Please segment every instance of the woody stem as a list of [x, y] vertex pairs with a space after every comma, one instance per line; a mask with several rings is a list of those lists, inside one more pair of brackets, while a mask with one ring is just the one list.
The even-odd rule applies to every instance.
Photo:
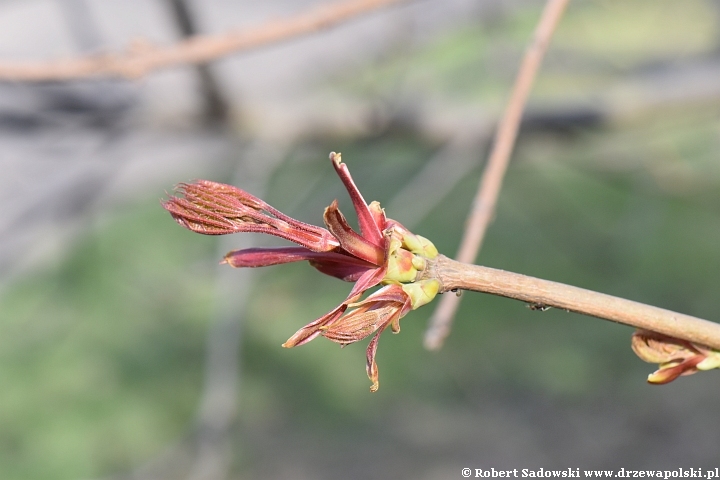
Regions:
[[493, 294], [522, 301], [532, 305], [553, 307], [620, 323], [635, 327], [653, 331], [720, 350], [720, 324], [691, 316], [585, 289], [483, 266], [461, 263], [440, 255], [430, 265], [424, 276], [438, 279], [441, 283], [441, 293], [459, 289]]

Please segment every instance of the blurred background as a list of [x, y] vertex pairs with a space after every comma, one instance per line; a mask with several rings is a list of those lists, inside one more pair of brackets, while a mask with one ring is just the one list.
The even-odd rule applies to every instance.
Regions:
[[[457, 479], [462, 468], [717, 468], [720, 377], [715, 371], [682, 378], [662, 388], [644, 383], [654, 366], [638, 360], [629, 348], [631, 328], [559, 311], [534, 312], [519, 302], [466, 292], [453, 332], [440, 352], [425, 351], [421, 340], [433, 305], [407, 315], [400, 335], [383, 335], [378, 352], [382, 388], [371, 395], [364, 367], [366, 340], [343, 349], [322, 338], [295, 349], [279, 346], [299, 328], [339, 304], [351, 287], [299, 263], [246, 272], [216, 265], [229, 249], [284, 243], [254, 234], [207, 238], [180, 228], [158, 204], [175, 183], [201, 178], [235, 184], [300, 220], [321, 225], [323, 208], [336, 198], [349, 215], [351, 204], [326, 157], [339, 150], [367, 200], [379, 200], [390, 216], [434, 241], [442, 253], [454, 256], [498, 118], [544, 2], [533, 0], [421, 0], [363, 16], [326, 31], [232, 56], [205, 66], [185, 66], [150, 73], [142, 79], [0, 84], [0, 476], [4, 479]], [[589, 0], [572, 2], [557, 31], [533, 91], [497, 210], [478, 263], [575, 285], [714, 320], [720, 303], [720, 1]], [[169, 45], [192, 33], [220, 33], [303, 12], [323, 1], [157, 0], [0, 0], [0, 59], [39, 60], [122, 50], [138, 38]]]

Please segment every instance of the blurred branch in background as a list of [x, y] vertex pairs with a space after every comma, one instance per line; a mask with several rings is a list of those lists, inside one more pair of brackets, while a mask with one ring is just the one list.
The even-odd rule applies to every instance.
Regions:
[[[499, 125], [491, 152], [469, 215], [456, 259], [463, 263], [473, 263], [481, 246], [487, 228], [494, 215], [496, 204], [521, 122], [522, 114], [532, 86], [553, 33], [570, 0], [548, 0], [543, 11], [532, 41], [523, 57], [511, 96]], [[450, 330], [451, 324], [460, 302], [461, 296], [443, 296], [430, 321], [430, 325], [425, 336], [425, 347], [435, 351], [441, 347]]]
[[[28, 85], [5, 83], [0, 86], [0, 140], [3, 144], [4, 175], [2, 180], [3, 210], [0, 220], [0, 288], [14, 276], [46, 252], [66, 245], [88, 226], [108, 189], [129, 160], [127, 156], [108, 152], [108, 147], [126, 139], [129, 130], [126, 121], [129, 112], [138, 104], [137, 91], [127, 82], [120, 80], [95, 80], [69, 83], [47, 83]], [[71, 39], [79, 51], [88, 52], [99, 48], [103, 40], [85, 0], [58, 0], [58, 4]], [[26, 188], [28, 178], [32, 178], [33, 188]], [[22, 158], [15, 164], [14, 158]]]
[[[195, 64], [199, 76], [201, 92], [205, 102], [205, 109], [203, 113], [204, 120], [211, 124], [222, 124], [227, 121], [229, 113], [229, 104], [223, 93], [219, 83], [208, 63], [204, 62]], [[184, 39], [188, 39], [198, 35], [199, 30], [186, 0], [168, 0], [177, 25]]]
[[[134, 78], [142, 76], [153, 70], [188, 64], [203, 64], [230, 54], [263, 46], [322, 30], [380, 8], [408, 0], [353, 0], [346, 2], [320, 7], [287, 19], [270, 21], [253, 29], [242, 32], [233, 32], [217, 35], [194, 36], [171, 46], [155, 46], [145, 41], [137, 41], [124, 52], [92, 55], [77, 58], [31, 62], [0, 62], [0, 79], [16, 81], [38, 81], [67, 80], [94, 77], [117, 77]], [[177, 18], [183, 17], [182, 7], [177, 6], [178, 0], [173, 0]]]
[[[403, 225], [411, 229], [415, 228], [431, 209], [435, 207], [472, 169], [476, 167], [479, 153], [487, 142], [491, 129], [489, 122], [478, 122], [459, 129], [423, 167], [417, 174], [413, 177], [395, 194], [386, 207], [387, 212], [403, 212]], [[423, 192], [422, 196], [417, 194]]]

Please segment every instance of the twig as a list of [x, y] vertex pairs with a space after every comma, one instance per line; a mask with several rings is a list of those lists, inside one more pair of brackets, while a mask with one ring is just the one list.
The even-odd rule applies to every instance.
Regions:
[[[466, 226], [457, 257], [458, 261], [465, 263], [474, 262], [481, 245], [488, 226], [494, 215], [496, 204], [518, 131], [523, 111], [533, 83], [553, 33], [567, 5], [570, 0], [548, 0], [543, 11], [532, 41], [525, 53], [509, 100], [497, 131], [494, 144], [481, 179], [480, 185], [467, 220]], [[424, 341], [426, 348], [433, 350], [439, 349], [449, 333], [452, 321], [460, 301], [460, 296], [444, 296], [432, 316]]]
[[427, 275], [439, 279], [442, 285], [441, 292], [446, 292], [458, 289], [469, 290], [497, 295], [522, 301], [536, 307], [554, 307], [620, 323], [660, 333], [720, 350], [720, 324], [706, 320], [617, 297], [563, 284], [487, 267], [462, 263], [440, 255], [428, 270]]
[[[477, 166], [476, 152], [482, 149], [485, 144], [489, 143], [492, 126], [488, 123], [479, 123], [471, 126], [459, 125], [455, 133], [437, 153], [411, 178], [396, 193], [385, 207], [388, 212], [394, 212], [406, 227], [413, 230], [427, 214], [432, 209], [467, 175], [469, 171]], [[417, 192], [423, 192], [423, 196], [418, 196]]]
[[0, 80], [25, 81], [53, 81], [97, 77], [119, 77], [134, 78], [142, 76], [153, 70], [181, 65], [206, 63], [224, 56], [322, 30], [365, 13], [407, 0], [351, 0], [346, 2], [320, 7], [290, 18], [271, 21], [252, 29], [242, 32], [230, 32], [219, 35], [196, 36], [169, 46], [155, 46], [146, 42], [137, 42], [123, 52], [103, 54], [47, 61], [24, 62], [0, 62]]

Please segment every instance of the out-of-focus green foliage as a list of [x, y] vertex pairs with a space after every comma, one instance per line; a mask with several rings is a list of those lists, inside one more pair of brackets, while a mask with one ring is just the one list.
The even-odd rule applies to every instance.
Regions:
[[204, 341], [212, 297], [212, 264], [205, 264], [211, 242], [179, 233], [154, 201], [101, 221], [77, 243], [71, 255], [43, 273], [27, 278], [5, 291], [2, 298], [2, 323], [0, 339], [0, 377], [4, 386], [0, 395], [0, 463], [4, 478], [75, 478], [124, 468], [161, 449], [186, 431], [186, 423], [196, 407], [201, 376]]

